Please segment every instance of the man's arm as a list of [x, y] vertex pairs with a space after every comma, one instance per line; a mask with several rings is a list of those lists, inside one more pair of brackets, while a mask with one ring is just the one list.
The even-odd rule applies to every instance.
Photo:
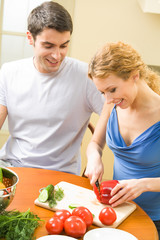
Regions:
[[1, 129], [6, 118], [8, 113], [7, 108], [7, 107], [0, 104], [0, 129]]

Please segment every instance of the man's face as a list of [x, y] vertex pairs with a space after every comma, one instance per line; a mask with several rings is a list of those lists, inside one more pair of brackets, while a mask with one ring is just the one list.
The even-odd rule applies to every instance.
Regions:
[[34, 63], [37, 70], [42, 73], [47, 73], [56, 72], [59, 68], [61, 64], [67, 53], [71, 36], [69, 31], [62, 32], [62, 33], [57, 31], [54, 29], [45, 29], [38, 35], [37, 35], [35, 41], [33, 38], [31, 34], [27, 32], [30, 44], [33, 45], [34, 49]]

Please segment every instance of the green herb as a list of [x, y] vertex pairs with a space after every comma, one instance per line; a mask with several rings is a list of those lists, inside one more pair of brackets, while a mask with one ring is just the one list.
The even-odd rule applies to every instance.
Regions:
[[50, 208], [52, 208], [57, 205], [57, 202], [54, 197], [52, 199], [52, 196], [49, 200], [48, 198], [48, 203]]
[[48, 200], [49, 206], [51, 208], [53, 208], [55, 205], [56, 207], [57, 201], [61, 201], [63, 199], [64, 195], [64, 190], [62, 190], [62, 189], [58, 187], [58, 189], [54, 189], [54, 190], [50, 196]]
[[0, 169], [0, 182], [3, 182], [3, 174], [1, 166]]
[[7, 240], [28, 240], [35, 239], [33, 236], [35, 229], [40, 225], [39, 221], [43, 221], [36, 215], [31, 212], [29, 208], [26, 212], [20, 212], [15, 210], [13, 211], [3, 211], [0, 215], [0, 239], [4, 238]]
[[39, 201], [42, 202], [47, 202], [48, 200], [49, 207], [52, 208], [57, 205], [57, 201], [61, 201], [63, 199], [64, 195], [64, 191], [63, 189], [59, 187], [56, 190], [52, 184], [51, 184], [49, 185], [42, 190], [38, 198]]
[[74, 209], [78, 207], [78, 205], [74, 204], [73, 204], [69, 205], [69, 207], [70, 209]]
[[55, 190], [55, 198], [57, 201], [61, 201], [63, 199], [64, 195], [64, 190], [61, 188], [59, 186], [57, 190]]

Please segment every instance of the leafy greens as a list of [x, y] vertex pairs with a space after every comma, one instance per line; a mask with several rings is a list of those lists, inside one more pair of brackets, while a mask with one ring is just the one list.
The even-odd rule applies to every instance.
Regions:
[[12, 211], [5, 211], [0, 214], [0, 239], [4, 238], [7, 240], [28, 240], [35, 239], [33, 236], [35, 229], [40, 225], [39, 221], [42, 221], [39, 217], [31, 212], [29, 208], [26, 212], [20, 212], [16, 210]]

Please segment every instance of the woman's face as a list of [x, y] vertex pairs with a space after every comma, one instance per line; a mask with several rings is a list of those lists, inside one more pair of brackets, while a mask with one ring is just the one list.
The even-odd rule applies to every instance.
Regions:
[[131, 75], [131, 76], [128, 80], [124, 80], [121, 78], [113, 74], [110, 74], [109, 76], [104, 79], [94, 78], [93, 77], [93, 82], [94, 82], [97, 88], [104, 96], [107, 101], [108, 104], [112, 103], [115, 104], [121, 108], [125, 109], [126, 108], [130, 106], [134, 103], [137, 93], [137, 86], [136, 82], [137, 78], [137, 75]]

